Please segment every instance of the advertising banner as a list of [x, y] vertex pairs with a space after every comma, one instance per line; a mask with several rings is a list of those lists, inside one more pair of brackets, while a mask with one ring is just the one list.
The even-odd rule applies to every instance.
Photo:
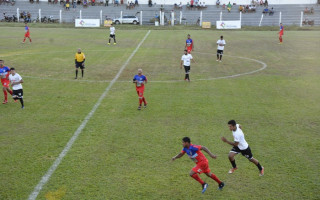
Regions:
[[216, 28], [219, 29], [241, 29], [241, 22], [239, 21], [216, 21]]
[[76, 19], [75, 22], [75, 27], [100, 27], [100, 19]]

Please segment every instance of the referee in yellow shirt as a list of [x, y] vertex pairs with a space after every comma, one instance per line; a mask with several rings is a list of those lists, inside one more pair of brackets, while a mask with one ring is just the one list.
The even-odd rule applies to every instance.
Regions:
[[78, 68], [80, 68], [82, 73], [82, 79], [84, 75], [84, 68], [85, 68], [84, 64], [85, 60], [85, 56], [83, 52], [82, 53], [80, 48], [79, 48], [77, 53], [75, 55], [75, 61], [76, 75], [75, 79], [77, 79], [78, 73]]

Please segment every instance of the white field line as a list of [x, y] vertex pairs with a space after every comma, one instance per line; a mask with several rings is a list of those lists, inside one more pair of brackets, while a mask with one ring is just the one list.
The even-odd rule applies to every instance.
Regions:
[[[220, 77], [216, 77], [203, 79], [193, 79], [193, 83], [195, 81], [205, 81], [221, 79], [233, 78], [241, 76], [248, 75], [261, 71], [267, 68], [267, 64], [259, 60], [254, 59], [250, 58], [235, 56], [228, 55], [224, 55], [225, 58], [225, 56], [230, 57], [232, 57], [249, 60], [256, 62], [262, 65], [262, 67], [256, 70], [233, 75], [224, 76]], [[103, 83], [108, 82], [112, 82], [109, 80], [102, 80], [98, 81], [92, 80], [82, 80], [76, 79], [78, 80], [70, 79], [58, 79], [47, 77], [26, 76], [25, 76], [22, 77], [37, 79], [41, 79], [59, 81], [64, 81], [83, 82], [99, 82]], [[162, 83], [166, 83], [181, 82], [185, 80], [169, 80], [159, 81], [155, 80], [153, 81], [149, 81], [147, 82]], [[195, 53], [201, 54], [216, 55], [211, 53], [194, 52]], [[133, 82], [129, 80], [127, 81], [116, 81], [119, 82], [124, 82], [128, 83]]]
[[135, 49], [127, 60], [122, 66], [115, 77], [114, 78], [110, 83], [98, 100], [97, 102], [92, 109], [85, 118], [81, 124], [70, 139], [66, 145], [63, 150], [55, 161], [46, 173], [41, 179], [38, 184], [34, 189], [32, 193], [30, 194], [28, 199], [31, 200], [35, 200], [45, 184], [46, 184], [61, 162], [71, 148], [73, 144], [82, 131], [86, 126], [86, 125], [91, 118], [94, 114], [97, 109], [100, 105], [102, 101], [107, 95], [113, 85], [117, 80], [118, 79], [125, 68], [136, 53], [140, 47], [146, 39], [150, 33], [150, 29], [145, 36]]

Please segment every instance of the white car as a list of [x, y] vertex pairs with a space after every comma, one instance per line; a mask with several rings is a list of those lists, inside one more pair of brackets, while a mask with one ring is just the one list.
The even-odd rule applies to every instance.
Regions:
[[113, 23], [118, 24], [122, 23], [123, 24], [139, 24], [139, 19], [135, 16], [124, 16], [121, 18], [116, 18], [112, 20]]

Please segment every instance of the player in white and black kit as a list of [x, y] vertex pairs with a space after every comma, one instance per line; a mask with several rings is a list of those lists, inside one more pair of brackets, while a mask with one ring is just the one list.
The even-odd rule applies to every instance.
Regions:
[[10, 71], [9, 79], [12, 87], [13, 92], [12, 96], [15, 101], [19, 99], [21, 104], [21, 108], [24, 109], [23, 94], [23, 88], [21, 83], [23, 83], [22, 77], [17, 73], [15, 72], [15, 68], [11, 68]]
[[220, 61], [220, 63], [222, 58], [224, 47], [226, 44], [225, 39], [224, 41], [223, 36], [221, 36], [219, 40], [217, 42], [218, 47], [217, 48], [217, 60], [215, 61]]
[[244, 156], [251, 162], [255, 164], [258, 168], [260, 172], [260, 176], [264, 176], [264, 168], [260, 165], [259, 161], [254, 158], [253, 157], [251, 150], [249, 146], [244, 137], [240, 124], [236, 124], [235, 120], [230, 120], [228, 123], [229, 129], [233, 132], [234, 142], [229, 141], [224, 137], [221, 138], [223, 142], [227, 143], [233, 146], [233, 147], [229, 153], [229, 159], [232, 165], [232, 167], [229, 171], [230, 175], [231, 174], [237, 169], [234, 156], [240, 153]]
[[113, 37], [114, 43], [115, 46], [116, 44], [115, 31], [115, 27], [111, 24], [110, 29], [110, 34], [109, 41], [108, 45], [110, 45], [111, 40]]
[[191, 66], [190, 65], [192, 60], [195, 64], [195, 62], [191, 54], [188, 54], [188, 50], [184, 50], [184, 54], [181, 59], [180, 67], [182, 70], [182, 65], [184, 66], [185, 72], [185, 79], [183, 80], [190, 81], [189, 73], [190, 73]]

